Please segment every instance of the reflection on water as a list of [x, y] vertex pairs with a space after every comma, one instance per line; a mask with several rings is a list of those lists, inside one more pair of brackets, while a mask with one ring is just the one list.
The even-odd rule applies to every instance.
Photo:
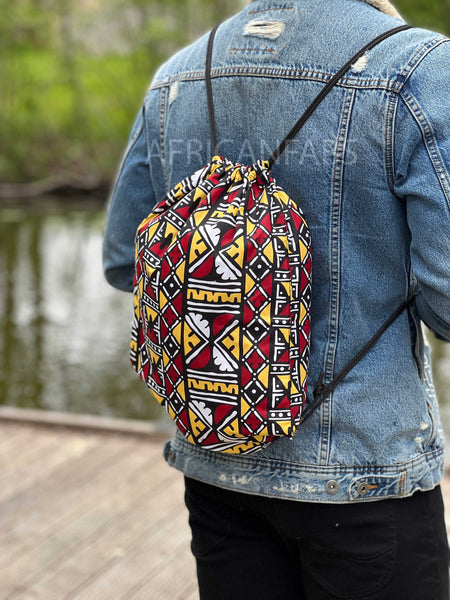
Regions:
[[136, 418], [159, 418], [162, 409], [149, 397], [145, 387], [132, 370], [128, 358], [128, 342], [132, 305], [131, 295], [111, 289], [104, 280], [101, 265], [101, 246], [104, 215], [102, 208], [58, 208], [50, 206], [43, 212], [12, 208], [0, 210], [0, 274], [2, 285], [0, 300], [0, 402], [10, 405]]
[[[66, 200], [61, 200], [57, 207], [39, 205], [39, 213], [28, 209], [0, 208], [0, 274], [2, 285], [0, 300], [0, 404], [137, 418], [161, 418], [162, 412], [130, 367], [128, 359], [128, 343], [132, 306], [131, 295], [111, 289], [104, 280], [101, 265], [101, 249], [104, 214], [102, 209], [68, 205]], [[450, 345], [437, 342], [432, 338], [437, 389], [446, 433], [450, 434]]]

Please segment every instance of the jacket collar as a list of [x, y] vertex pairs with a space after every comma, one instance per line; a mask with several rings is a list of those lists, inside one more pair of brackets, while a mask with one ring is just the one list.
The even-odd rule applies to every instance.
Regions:
[[[389, 0], [362, 0], [369, 4], [381, 11], [393, 17], [403, 20], [399, 13]], [[256, 0], [251, 0], [250, 3], [255, 1]]]
[[395, 18], [402, 19], [402, 18], [394, 6], [387, 0], [363, 0], [373, 6], [379, 10]]

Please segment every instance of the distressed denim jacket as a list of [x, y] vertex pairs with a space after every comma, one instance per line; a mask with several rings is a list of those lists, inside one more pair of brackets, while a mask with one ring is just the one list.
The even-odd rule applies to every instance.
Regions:
[[[261, 452], [246, 456], [231, 456], [198, 449], [177, 434], [165, 448], [166, 460], [186, 475], [227, 489], [291, 500], [340, 503], [406, 496], [438, 485], [443, 469], [443, 435], [433, 386], [428, 348], [422, 337], [421, 320], [441, 339], [450, 341], [450, 42], [444, 36], [415, 28], [389, 38], [360, 59], [329, 94], [272, 169], [275, 179], [301, 206], [312, 234], [313, 254], [312, 320], [308, 400], [321, 371], [327, 383], [358, 351], [413, 288], [418, 292], [411, 310], [404, 312], [293, 438], [274, 442]], [[398, 19], [360, 0], [258, 0], [221, 25], [215, 38], [212, 63], [212, 81], [220, 154], [234, 161], [249, 163], [268, 157], [331, 76], [359, 49], [379, 34], [402, 23]], [[155, 76], [134, 127], [111, 198], [104, 242], [104, 267], [108, 282], [121, 289], [132, 290], [135, 230], [138, 224], [171, 187], [207, 163], [212, 157], [205, 88], [204, 67], [207, 42], [206, 35], [165, 63]]]

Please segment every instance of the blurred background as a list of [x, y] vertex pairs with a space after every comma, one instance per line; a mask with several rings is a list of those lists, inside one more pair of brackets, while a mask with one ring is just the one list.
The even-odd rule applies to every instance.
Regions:
[[[129, 418], [158, 420], [164, 417], [130, 367], [128, 359], [128, 343], [132, 304], [131, 296], [112, 289], [104, 282], [101, 264], [101, 247], [107, 197], [131, 127], [155, 69], [164, 59], [243, 6], [244, 0], [163, 0], [0, 0], [0, 294], [0, 405]], [[449, 34], [450, 30], [450, 0], [400, 0], [395, 4], [408, 22]], [[431, 339], [436, 379], [445, 432], [450, 435], [450, 347]]]

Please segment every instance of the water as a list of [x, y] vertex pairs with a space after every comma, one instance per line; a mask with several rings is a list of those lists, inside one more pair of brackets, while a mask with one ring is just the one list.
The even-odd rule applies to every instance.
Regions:
[[[159, 419], [164, 417], [162, 410], [151, 397], [130, 366], [128, 358], [129, 329], [132, 311], [132, 295], [112, 289], [104, 280], [101, 264], [101, 251], [104, 211], [102, 206], [66, 200], [50, 201], [44, 199], [34, 206], [9, 206], [0, 209], [0, 279], [2, 283], [0, 299], [0, 403], [17, 406], [142, 419]], [[433, 349], [436, 384], [446, 435], [450, 434], [450, 345], [436, 342], [431, 339]]]
[[58, 203], [39, 203], [39, 211], [30, 207], [0, 209], [0, 279], [2, 286], [0, 301], [0, 403], [22, 407], [145, 419], [158, 419], [162, 414], [159, 405], [149, 396], [146, 388], [131, 368], [128, 358], [129, 329], [132, 311], [132, 295], [112, 289], [104, 280], [101, 264], [101, 249], [104, 214], [102, 206], [68, 203], [64, 198]]

